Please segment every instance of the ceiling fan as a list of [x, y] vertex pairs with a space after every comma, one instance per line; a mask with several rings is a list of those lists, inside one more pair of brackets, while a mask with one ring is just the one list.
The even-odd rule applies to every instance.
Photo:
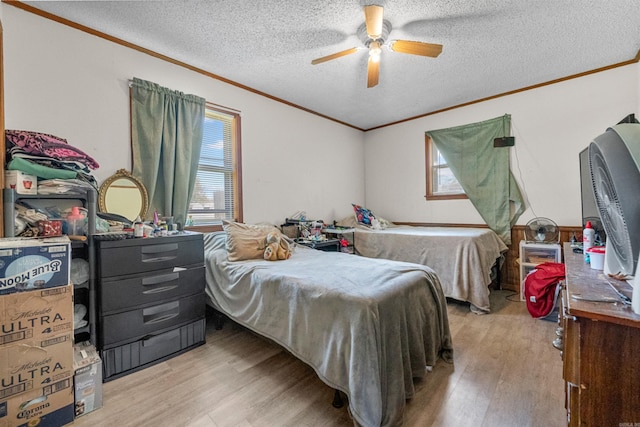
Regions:
[[[384, 45], [392, 27], [389, 21], [383, 19], [383, 7], [376, 5], [364, 5], [365, 21], [358, 29], [358, 35], [368, 49], [369, 53], [367, 72], [367, 87], [370, 88], [378, 84], [379, 77], [380, 57], [383, 46], [387, 46], [392, 50], [396, 52], [432, 57], [436, 57], [442, 52], [442, 45], [414, 41], [400, 40], [391, 41], [386, 45]], [[356, 52], [360, 49], [354, 47], [346, 50], [312, 60], [313, 65], [339, 58]]]

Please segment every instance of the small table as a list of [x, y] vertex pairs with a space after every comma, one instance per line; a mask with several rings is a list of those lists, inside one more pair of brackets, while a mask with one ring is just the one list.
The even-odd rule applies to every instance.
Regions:
[[326, 251], [334, 251], [336, 252], [340, 250], [340, 239], [312, 240], [308, 240], [299, 238], [301, 239], [296, 239], [296, 243], [315, 249]]
[[[348, 245], [344, 251], [344, 252], [354, 254], [356, 253], [355, 244], [355, 228], [335, 227], [326, 227], [322, 229], [322, 232], [331, 238], [338, 237], [340, 241], [343, 237], [348, 243]], [[351, 234], [350, 239], [348, 234]]]

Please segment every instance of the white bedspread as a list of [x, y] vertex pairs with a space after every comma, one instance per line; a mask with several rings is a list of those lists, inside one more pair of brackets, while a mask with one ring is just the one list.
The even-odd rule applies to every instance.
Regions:
[[484, 312], [490, 312], [489, 291], [488, 287], [491, 282], [491, 269], [499, 255], [508, 249], [496, 233], [488, 229], [474, 228], [395, 226], [382, 230], [372, 230], [361, 226], [356, 228], [355, 241], [357, 253], [367, 257], [388, 259], [416, 263], [429, 266], [437, 273], [446, 297], [469, 302], [478, 309]]
[[207, 277], [207, 294], [212, 306], [241, 324], [277, 342], [313, 368], [325, 383], [349, 395], [350, 410], [357, 423], [364, 426], [394, 426], [402, 423], [405, 401], [414, 394], [413, 378], [425, 376], [427, 366], [433, 366], [440, 357], [452, 361], [452, 347], [445, 298], [436, 275], [431, 269], [420, 265], [367, 258], [341, 253], [322, 252], [304, 247], [296, 248], [291, 258], [284, 261], [269, 261], [257, 260], [229, 262], [224, 244], [224, 234], [205, 235], [205, 253]]

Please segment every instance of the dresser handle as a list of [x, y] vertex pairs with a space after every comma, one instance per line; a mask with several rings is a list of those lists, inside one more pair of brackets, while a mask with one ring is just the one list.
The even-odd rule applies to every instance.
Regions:
[[179, 337], [180, 335], [180, 329], [175, 329], [175, 330], [157, 335], [150, 335], [142, 339], [142, 347], [149, 347], [165, 341], [169, 341]]
[[147, 263], [162, 262], [169, 261], [174, 259], [178, 257], [176, 256], [162, 256], [160, 257], [146, 258], [142, 260], [143, 263]]
[[172, 273], [150, 277], [142, 279], [142, 286], [146, 289], [141, 293], [146, 294], [152, 294], [164, 292], [177, 288], [179, 284], [165, 285], [169, 282], [177, 281], [181, 275], [177, 272], [176, 273]]
[[157, 287], [145, 290], [141, 293], [147, 295], [160, 293], [169, 291], [174, 289], [178, 287], [178, 285], [172, 285], [168, 286], [165, 286]]
[[177, 258], [178, 250], [179, 247], [178, 244], [162, 244], [160, 245], [143, 246], [141, 249], [142, 258], [142, 262], [161, 262], [166, 261]]
[[179, 301], [176, 301], [149, 308], [143, 309], [143, 321], [145, 325], [159, 323], [174, 318], [180, 314], [180, 310]]
[[169, 320], [179, 315], [179, 313], [169, 313], [171, 314], [160, 315], [150, 316], [149, 320], [144, 321], [145, 325], [155, 324]]
[[157, 245], [143, 246], [141, 249], [142, 253], [145, 254], [154, 254], [163, 252], [176, 251], [178, 250], [178, 244], [159, 244], [161, 245]]
[[178, 271], [173, 273], [170, 273], [162, 275], [158, 275], [151, 277], [144, 278], [142, 281], [143, 286], [147, 286], [159, 284], [179, 279], [179, 275]]

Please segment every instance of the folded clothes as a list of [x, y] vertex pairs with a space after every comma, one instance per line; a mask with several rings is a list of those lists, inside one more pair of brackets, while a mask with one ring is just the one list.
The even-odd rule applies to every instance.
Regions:
[[48, 180], [42, 180], [38, 182], [38, 194], [83, 194], [90, 188], [95, 188], [90, 184], [79, 179], [50, 179]]
[[58, 179], [73, 179], [77, 177], [77, 173], [69, 170], [57, 169], [41, 165], [22, 158], [16, 157], [11, 160], [7, 165], [7, 169], [12, 170], [18, 170], [41, 178], [48, 179], [60, 178]]
[[52, 135], [37, 132], [20, 130], [5, 130], [5, 137], [8, 148], [14, 147], [18, 148], [25, 153], [31, 154], [44, 155], [56, 159], [68, 161], [77, 161], [81, 162], [91, 169], [96, 169], [100, 166], [94, 159], [79, 149], [73, 146], [68, 144], [66, 140]]
[[48, 167], [65, 169], [80, 173], [90, 174], [91, 170], [86, 165], [81, 162], [70, 160], [64, 160], [56, 159], [43, 155], [29, 154], [22, 151], [18, 147], [13, 147], [7, 151], [8, 157], [9, 159], [20, 158]]

